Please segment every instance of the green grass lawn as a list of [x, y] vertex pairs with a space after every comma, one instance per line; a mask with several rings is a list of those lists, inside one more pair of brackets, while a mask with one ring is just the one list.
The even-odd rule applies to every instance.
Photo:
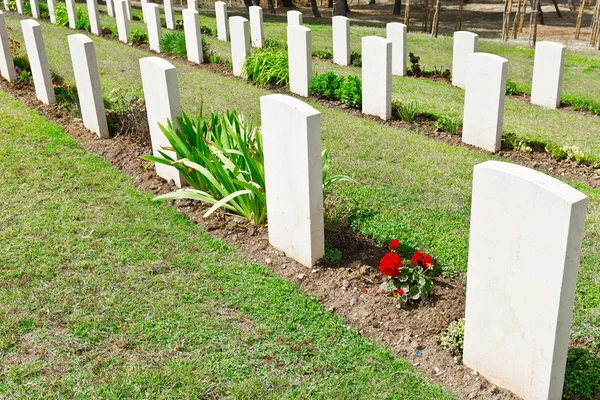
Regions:
[[56, 125], [0, 91], [0, 159], [2, 163], [0, 201], [0, 398], [61, 398], [220, 398], [227, 396], [246, 399], [317, 398], [359, 398], [454, 399], [452, 393], [428, 382], [406, 361], [393, 357], [387, 350], [347, 329], [339, 318], [327, 312], [316, 300], [300, 293], [294, 284], [273, 276], [268, 268], [236, 258], [234, 249], [207, 234], [170, 206], [150, 201], [152, 196], [134, 188], [130, 180], [96, 155], [88, 154]]
[[[357, 232], [383, 243], [395, 237], [400, 238], [406, 245], [432, 253], [446, 275], [455, 276], [465, 273], [467, 260], [472, 169], [478, 163], [497, 157], [431, 140], [417, 131], [397, 129], [313, 104], [322, 114], [323, 145], [330, 147], [333, 172], [346, 174], [356, 179], [357, 183], [340, 185], [333, 190], [332, 197], [339, 205], [328, 209], [330, 219], [346, 218]], [[600, 349], [600, 214], [600, 190], [591, 189], [578, 182], [569, 182], [590, 196], [578, 287], [572, 336]], [[203, 100], [205, 108], [220, 110], [236, 108], [255, 122], [259, 123], [259, 97], [270, 93], [238, 79], [220, 76], [186, 64], [178, 60], [170, 60], [177, 68], [183, 109], [188, 112], [197, 112]], [[141, 82], [138, 58], [149, 56], [147, 52], [112, 41], [91, 36], [95, 43], [102, 85], [105, 94], [114, 88], [126, 88], [130, 93], [141, 95]], [[51, 67], [73, 83], [72, 70], [66, 37], [74, 31], [43, 23], [43, 31]], [[17, 18], [10, 13], [6, 18], [15, 35], [21, 34]]]

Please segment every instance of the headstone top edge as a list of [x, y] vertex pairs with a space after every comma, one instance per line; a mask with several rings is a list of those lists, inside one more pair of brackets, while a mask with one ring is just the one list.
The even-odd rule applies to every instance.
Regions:
[[294, 110], [306, 117], [316, 116], [321, 114], [318, 110], [301, 100], [294, 97], [282, 94], [273, 94], [260, 97], [261, 104], [271, 102], [278, 102], [284, 104], [289, 108]]

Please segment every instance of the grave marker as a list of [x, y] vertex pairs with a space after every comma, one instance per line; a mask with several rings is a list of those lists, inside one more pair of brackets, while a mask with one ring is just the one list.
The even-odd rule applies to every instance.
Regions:
[[95, 133], [101, 138], [109, 138], [109, 132], [105, 113], [104, 102], [99, 77], [94, 46], [94, 42], [83, 34], [69, 35], [68, 40], [79, 100], [83, 123], [86, 128]]
[[174, 30], [175, 28], [175, 18], [174, 11], [173, 0], [164, 0], [164, 10], [165, 14], [166, 28], [170, 30]]
[[115, 17], [114, 7], [114, 3], [113, 0], [106, 0], [107, 10], [108, 15], [112, 17]]
[[53, 24], [57, 23], [56, 22], [55, 10], [54, 5], [54, 0], [47, 0], [48, 10], [50, 22]]
[[339, 65], [346, 66], [350, 64], [350, 37], [349, 18], [342, 16], [334, 16], [332, 19], [333, 51], [333, 62]]
[[298, 26], [303, 24], [303, 16], [301, 12], [299, 11], [293, 10], [287, 12], [287, 22], [288, 26]]
[[[175, 159], [177, 153], [163, 149], [163, 147], [170, 147], [170, 143], [164, 135], [159, 125], [167, 126], [167, 120], [171, 121], [174, 128], [178, 126], [176, 118], [181, 116], [180, 98], [175, 67], [167, 61], [159, 57], [149, 57], [140, 59], [140, 64], [144, 94], [154, 156], [160, 156], [158, 149]], [[175, 167], [155, 163], [157, 174], [165, 180], [172, 181], [179, 187], [185, 182]]]
[[4, 13], [0, 11], [0, 73], [4, 79], [5, 79], [9, 82], [16, 82], [16, 74], [13, 61], [12, 54], [10, 48], [10, 43], [8, 40], [8, 32], [7, 27], [5, 21]]
[[40, 17], [40, 12], [39, 7], [38, 0], [30, 0], [30, 3], [32, 15], [34, 19], [39, 19]]
[[484, 53], [475, 53], [468, 56], [468, 62], [465, 93], [462, 141], [468, 144], [493, 152], [500, 151], [501, 143], [508, 64], [508, 60], [496, 55]]
[[386, 38], [392, 42], [392, 75], [397, 76], [406, 76], [407, 42], [407, 28], [405, 24], [399, 23], [388, 23], [386, 26]]
[[119, 40], [124, 43], [128, 43], [130, 33], [129, 22], [127, 18], [127, 4], [126, 0], [115, 0], [115, 8], [118, 33]]
[[561, 400], [577, 277], [584, 226], [587, 197], [570, 186], [540, 172], [517, 165], [495, 161], [488, 161], [474, 167], [466, 304], [464, 343], [464, 364], [477, 371], [496, 385], [503, 387], [528, 400]]
[[562, 89], [562, 81], [566, 50], [566, 46], [553, 42], [541, 41], [536, 43], [531, 96], [531, 103], [552, 109], [555, 109], [560, 106], [560, 97]]
[[185, 39], [187, 52], [187, 57], [189, 61], [199, 64], [204, 62], [203, 57], [202, 41], [199, 22], [199, 13], [194, 10], [187, 9], [183, 11], [183, 15]]
[[54, 90], [46, 51], [42, 34], [41, 27], [36, 21], [31, 19], [21, 21], [22, 32], [34, 82], [37, 98], [45, 104], [52, 104], [56, 102]]
[[145, 7], [145, 13], [147, 22], [147, 26], [149, 41], [149, 45], [150, 49], [160, 54], [160, 41], [162, 37], [162, 31], [160, 19], [160, 14], [159, 5], [152, 3], [148, 3]]
[[306, 97], [309, 95], [309, 91], [308, 86], [312, 78], [312, 37], [311, 30], [301, 25], [288, 25], [287, 30], [288, 54], [289, 80], [290, 92]]
[[271, 244], [305, 266], [313, 266], [324, 254], [324, 229], [320, 113], [300, 100], [281, 94], [273, 94], [260, 98], [264, 155], [265, 183], [267, 188], [268, 235]]
[[459, 87], [464, 89], [466, 84], [467, 64], [468, 55], [477, 52], [478, 48], [478, 35], [471, 32], [463, 31], [454, 32], [453, 51], [452, 78], [452, 85]]
[[97, 0], [87, 0], [87, 5], [88, 13], [90, 24], [90, 32], [96, 35], [101, 35], [101, 29], [99, 13], [98, 5]]
[[23, 0], [16, 0], [16, 3], [17, 11], [19, 14], [23, 14]]
[[126, 4], [126, 16], [128, 21], [131, 21], [132, 19], [131, 1], [132, 0], [124, 0]]
[[263, 16], [263, 9], [259, 6], [250, 6], [249, 9], [250, 26], [251, 32], [252, 46], [256, 48], [262, 48], [264, 45], [264, 39]]
[[241, 76], [244, 62], [250, 51], [249, 23], [247, 19], [239, 16], [229, 17], [231, 36], [231, 48], [233, 72], [234, 76]]
[[226, 3], [222, 1], [216, 1], [215, 4], [215, 10], [216, 22], [217, 26], [218, 40], [220, 41], [229, 42], [229, 37], [228, 16]]
[[187, 8], [190, 9], [197, 11], [197, 5], [196, 0], [187, 0]]
[[72, 29], [76, 29], [76, 24], [77, 20], [76, 9], [75, 1], [73, 0], [65, 0], [67, 10], [69, 26]]
[[392, 55], [392, 42], [386, 39], [375, 36], [362, 37], [362, 112], [369, 115], [374, 115], [386, 120], [391, 119], [391, 77]]

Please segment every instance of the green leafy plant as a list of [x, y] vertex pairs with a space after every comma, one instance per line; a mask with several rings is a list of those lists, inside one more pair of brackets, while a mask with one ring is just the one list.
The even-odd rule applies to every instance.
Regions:
[[210, 27], [206, 25], [200, 25], [200, 31], [202, 35], [206, 35], [214, 37], [217, 36], [217, 32], [213, 29]]
[[419, 106], [417, 102], [413, 102], [406, 104], [400, 102], [396, 100], [392, 102], [392, 113], [393, 117], [398, 118], [402, 120], [407, 122], [412, 123], [416, 120], [419, 115]]
[[71, 85], [65, 83], [61, 84], [54, 80], [53, 85], [57, 104], [61, 105], [69, 112], [77, 116], [81, 116], [80, 109], [79, 98], [77, 92], [77, 87], [71, 84]]
[[21, 70], [17, 76], [17, 81], [28, 85], [32, 85], [34, 84], [33, 80], [33, 76], [29, 70]]
[[438, 341], [441, 347], [449, 351], [454, 357], [454, 361], [458, 364], [462, 363], [464, 340], [464, 335], [465, 319], [464, 318], [451, 322], [445, 331], [439, 336]]
[[[38, 8], [40, 13], [40, 17], [43, 19], [49, 19], [49, 11], [47, 3], [43, 2], [38, 2]], [[33, 14], [32, 11], [31, 3], [29, 2], [25, 2], [23, 6], [23, 10], [25, 14]]]
[[316, 74], [309, 86], [311, 94], [317, 97], [326, 99], [331, 100], [337, 100], [340, 88], [345, 78], [337, 75], [333, 72], [327, 72], [323, 74]]
[[384, 255], [380, 262], [380, 272], [389, 277], [387, 288], [387, 292], [393, 295], [400, 308], [408, 303], [426, 299], [433, 288], [433, 281], [427, 276], [427, 272], [433, 269], [433, 261], [430, 256], [422, 252], [415, 252], [409, 265], [404, 266], [398, 251], [400, 244], [399, 240], [393, 239], [388, 246], [389, 252]]
[[572, 106], [576, 110], [583, 110], [588, 111], [596, 115], [600, 115], [600, 102], [596, 99], [584, 97], [578, 95], [568, 94], [564, 94], [560, 97], [562, 101]]
[[317, 58], [323, 60], [328, 60], [333, 58], [333, 54], [332, 51], [326, 48], [323, 50], [317, 50], [313, 51], [312, 55]]
[[134, 45], [139, 45], [144, 44], [149, 42], [148, 34], [144, 31], [135, 29], [131, 31], [129, 38], [129, 42], [133, 44]]
[[600, 359], [585, 348], [570, 348], [568, 352], [563, 393], [563, 399], [588, 400], [594, 399], [597, 394], [600, 394]]
[[448, 133], [448, 134], [453, 135], [457, 134], [459, 128], [461, 124], [461, 120], [457, 118], [447, 117], [448, 116], [443, 116], [435, 121], [433, 128], [436, 130]]
[[362, 65], [362, 54], [356, 51], [351, 51], [350, 60], [351, 65], [357, 67], [361, 67]]
[[506, 95], [515, 95], [515, 96], [527, 94], [530, 92], [530, 89], [524, 85], [521, 84], [510, 79], [507, 79], [506, 86]]
[[287, 86], [289, 82], [288, 56], [287, 51], [279, 49], [258, 49], [251, 54], [245, 59], [242, 74], [244, 78], [251, 80], [260, 86], [272, 85], [281, 86]]
[[185, 40], [185, 36], [184, 32], [175, 31], [173, 32], [166, 32], [163, 36], [160, 42], [160, 48], [163, 52], [180, 57], [187, 57], [187, 50]]
[[154, 198], [158, 200], [179, 199], [183, 198], [199, 200], [213, 205], [203, 216], [209, 216], [220, 207], [239, 215], [256, 225], [262, 224], [266, 217], [266, 199], [264, 179], [264, 163], [261, 133], [234, 110], [221, 114], [213, 113], [206, 119], [200, 116], [192, 120], [185, 114], [177, 119], [179, 127], [174, 129], [170, 120], [166, 127], [160, 126], [172, 147], [163, 149], [175, 151], [180, 159], [176, 160], [164, 151], [159, 151], [160, 156], [143, 156], [144, 160], [175, 166], [192, 189], [182, 189], [172, 193]]
[[128, 96], [122, 88], [114, 88], [109, 94], [105, 100], [105, 106], [108, 126], [110, 134], [114, 136], [125, 135], [135, 142], [144, 145], [150, 145], [150, 135], [147, 116], [144, 99], [136, 96]]
[[287, 42], [285, 41], [270, 38], [266, 38], [264, 41], [264, 49], [281, 50], [287, 50]]
[[340, 101], [352, 108], [361, 108], [362, 104], [362, 81], [358, 77], [350, 75], [348, 76], [346, 81], [341, 84], [338, 94]]
[[68, 26], [69, 22], [68, 18], [68, 14], [66, 6], [64, 3], [57, 3], [59, 2], [55, 3], [55, 22], [57, 26]]
[[348, 176], [339, 174], [337, 175], [330, 175], [330, 166], [329, 159], [330, 149], [326, 148], [322, 150], [322, 177], [323, 189], [326, 194], [332, 186], [337, 183], [346, 181], [347, 182], [353, 182], [354, 180]]
[[331, 265], [336, 265], [340, 263], [342, 261], [343, 255], [341, 251], [337, 249], [331, 248], [325, 248], [325, 254], [323, 258], [326, 264]]

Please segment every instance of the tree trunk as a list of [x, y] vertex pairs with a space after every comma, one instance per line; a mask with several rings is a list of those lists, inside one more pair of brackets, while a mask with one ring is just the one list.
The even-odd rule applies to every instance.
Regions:
[[247, 9], [251, 6], [253, 5], [253, 4], [252, 0], [244, 0], [244, 5], [245, 5]]
[[320, 13], [317, 5], [317, 1], [315, 0], [311, 0], [311, 6], [313, 13], [314, 17], [319, 18], [321, 18], [321, 14]]
[[401, 1], [403, 0], [395, 0], [393, 11], [393, 15], [400, 15], [401, 13]]
[[268, 9], [271, 14], [275, 14], [274, 2], [273, 1], [275, 0], [268, 0]]
[[580, 35], [581, 25], [585, 8], [585, 4], [586, 0], [582, 0], [580, 6], [580, 8], [577, 20], [576, 27], [575, 39], [579, 39]]
[[369, 0], [369, 3], [367, 4], [371, 5], [375, 5], [376, 3], [376, 1], [374, 0]]
[[336, 3], [337, 6], [336, 15], [343, 16], [347, 16], [347, 13], [349, 9], [348, 7], [347, 0], [337, 0]]
[[410, 0], [406, 0], [405, 4], [405, 8], [404, 23], [406, 26], [407, 32], [410, 31]]
[[288, 8], [295, 7], [295, 6], [292, 2], [292, 0], [282, 0], [282, 2], [283, 6]]
[[458, 30], [461, 31], [462, 31], [463, 14], [464, 2], [463, 0], [458, 0], [460, 1], [459, 5], [459, 9], [458, 24]]
[[260, 0], [254, 0], [254, 5], [256, 6], [260, 6]]
[[557, 14], [559, 18], [562, 18], [562, 14], [561, 14], [559, 9], [558, 7], [557, 0], [552, 0]]
[[333, 0], [328, 0], [328, 8], [333, 8], [334, 5]]

